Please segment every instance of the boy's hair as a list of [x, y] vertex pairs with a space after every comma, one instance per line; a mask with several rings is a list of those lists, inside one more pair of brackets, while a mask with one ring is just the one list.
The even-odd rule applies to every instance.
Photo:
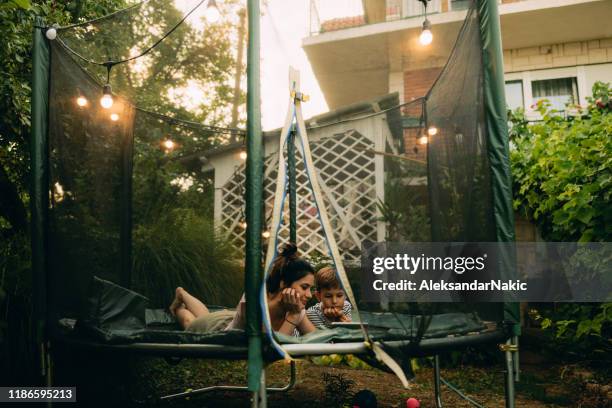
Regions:
[[338, 281], [336, 272], [334, 268], [330, 267], [324, 267], [315, 273], [315, 277], [316, 287], [319, 292], [324, 289], [335, 289], [342, 288], [339, 281]]

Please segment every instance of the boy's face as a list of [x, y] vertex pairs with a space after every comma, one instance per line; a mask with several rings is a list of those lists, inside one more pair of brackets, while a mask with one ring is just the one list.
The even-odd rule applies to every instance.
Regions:
[[345, 294], [343, 290], [339, 288], [323, 289], [316, 292], [316, 296], [318, 300], [322, 303], [323, 308], [331, 308], [340, 309], [343, 307], [345, 299]]

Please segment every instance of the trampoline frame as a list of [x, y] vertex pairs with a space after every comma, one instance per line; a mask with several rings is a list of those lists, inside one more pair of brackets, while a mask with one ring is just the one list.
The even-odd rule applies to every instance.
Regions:
[[[483, 406], [465, 394], [450, 382], [442, 378], [439, 358], [440, 352], [481, 344], [498, 343], [499, 350], [505, 354], [504, 378], [506, 407], [514, 406], [515, 393], [514, 382], [518, 380], [518, 337], [507, 338], [507, 332], [500, 328], [493, 330], [453, 337], [423, 339], [410, 357], [425, 356], [433, 356], [434, 399], [436, 408], [442, 408], [442, 384], [462, 399], [479, 408]], [[240, 360], [248, 360], [248, 348], [244, 346], [232, 346], [205, 344], [132, 343], [128, 344], [109, 344], [65, 338], [56, 340], [72, 347], [102, 350], [132, 354], [187, 358], [222, 358]], [[284, 344], [285, 349], [296, 357], [320, 356], [330, 354], [368, 354], [371, 350], [362, 342], [346, 342], [348, 343], [316, 344]], [[173, 399], [185, 398], [216, 391], [237, 392], [250, 392], [249, 386], [217, 385], [194, 389], [189, 391], [161, 396], [159, 400], [165, 401]], [[282, 393], [290, 391], [297, 383], [297, 373], [295, 360], [291, 360], [288, 384], [281, 387], [268, 387], [263, 383], [264, 392]], [[385, 347], [394, 348], [408, 346], [410, 342], [397, 340], [383, 343]], [[47, 378], [53, 378], [50, 362], [47, 366]]]

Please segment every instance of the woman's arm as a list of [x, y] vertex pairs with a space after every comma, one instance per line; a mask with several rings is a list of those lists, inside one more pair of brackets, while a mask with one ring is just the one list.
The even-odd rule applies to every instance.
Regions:
[[278, 330], [280, 333], [288, 335], [293, 335], [296, 328], [301, 332], [300, 328], [299, 328], [303, 321], [303, 320], [307, 319], [303, 313], [299, 312], [288, 312], [285, 314], [285, 318], [282, 324]]
[[316, 330], [316, 328], [312, 322], [310, 320], [306, 314], [298, 326], [298, 329], [302, 335], [309, 333], [310, 333]]

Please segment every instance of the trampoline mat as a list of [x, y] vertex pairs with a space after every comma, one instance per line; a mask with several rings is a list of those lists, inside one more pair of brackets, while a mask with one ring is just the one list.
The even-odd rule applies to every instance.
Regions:
[[[246, 342], [245, 332], [241, 330], [234, 330], [203, 333], [184, 331], [179, 328], [173, 316], [163, 309], [145, 309], [145, 323], [143, 328], [123, 327], [105, 324], [97, 325], [90, 320], [60, 319], [59, 326], [62, 336], [74, 336], [108, 344], [151, 343], [186, 344], [208, 344], [234, 346], [243, 346]], [[375, 313], [361, 312], [362, 319], [368, 322], [368, 331], [372, 340], [413, 340], [417, 334], [422, 316], [408, 315], [393, 313]], [[431, 321], [422, 338], [435, 338], [473, 334], [488, 330], [488, 326], [476, 314], [454, 313], [446, 313], [431, 316]], [[359, 327], [338, 327], [331, 329], [317, 330], [304, 336], [296, 337], [276, 333], [281, 343], [288, 344], [307, 344], [363, 341], [363, 333]], [[212, 311], [219, 310], [211, 307]]]
[[[244, 330], [233, 330], [202, 333], [181, 330], [174, 317], [166, 309], [153, 309], [147, 308], [148, 299], [140, 294], [95, 276], [92, 283], [87, 309], [82, 318], [76, 320], [64, 318], [59, 320], [60, 336], [71, 336], [107, 344], [151, 343], [174, 344], [202, 344], [236, 346], [244, 346], [247, 341]], [[362, 312], [360, 314], [362, 321], [367, 322], [367, 328], [371, 339], [380, 341], [401, 340], [413, 341], [423, 339], [467, 335], [487, 330], [487, 325], [474, 313], [448, 313], [428, 315], [413, 315], [384, 312]], [[308, 344], [364, 341], [364, 336], [359, 326], [351, 326], [320, 330], [299, 337], [277, 334], [279, 341], [286, 344]], [[208, 305], [211, 312], [226, 309]]]

